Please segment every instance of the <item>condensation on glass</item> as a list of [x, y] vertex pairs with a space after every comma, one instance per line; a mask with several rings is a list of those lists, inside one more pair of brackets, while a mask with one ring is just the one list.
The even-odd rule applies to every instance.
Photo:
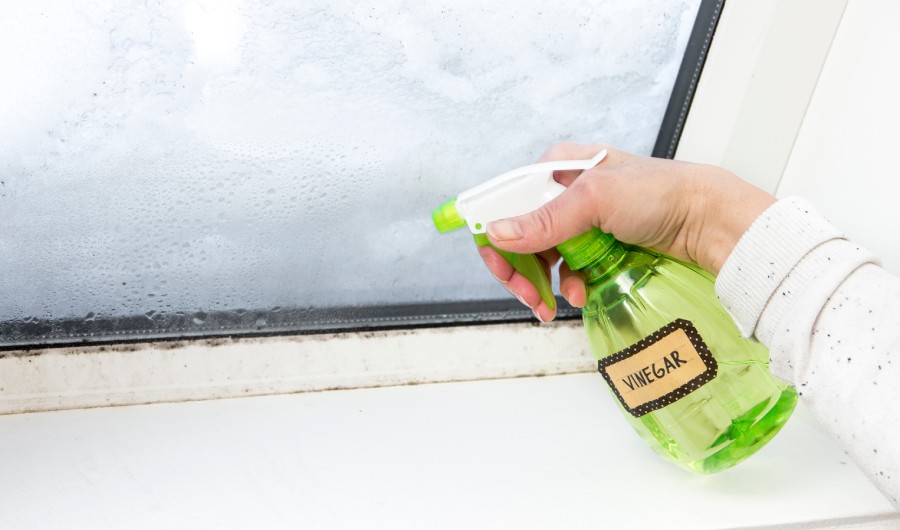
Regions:
[[422, 3], [403, 0], [326, 2], [178, 1], [143, 2], [47, 0], [6, 4], [0, 22], [0, 312], [5, 345], [99, 338], [303, 328], [305, 319], [378, 321], [380, 308], [404, 304], [439, 304], [507, 297], [480, 262], [469, 237], [437, 236], [429, 218], [431, 208], [462, 190], [513, 167], [531, 163], [554, 141], [606, 142], [639, 153], [650, 153], [700, 4], [699, 0], [504, 2], [461, 0]]

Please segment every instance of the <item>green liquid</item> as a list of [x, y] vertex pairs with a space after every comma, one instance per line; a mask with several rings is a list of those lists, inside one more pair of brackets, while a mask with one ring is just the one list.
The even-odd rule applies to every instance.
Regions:
[[626, 418], [645, 441], [660, 455], [691, 471], [702, 473], [713, 473], [735, 465], [753, 454], [777, 433], [791, 415], [797, 400], [794, 389], [774, 378], [768, 370], [768, 350], [758, 342], [744, 339], [715, 296], [713, 278], [703, 271], [665, 256], [616, 243], [602, 256], [581, 269], [588, 282], [588, 300], [582, 314], [593, 352], [598, 360], [625, 349], [676, 319], [685, 319], [692, 322], [718, 363], [718, 375], [706, 384], [675, 402], [637, 418], [624, 410]]

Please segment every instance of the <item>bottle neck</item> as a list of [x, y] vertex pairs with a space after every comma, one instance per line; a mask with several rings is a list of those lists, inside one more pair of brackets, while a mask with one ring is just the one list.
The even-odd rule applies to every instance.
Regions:
[[585, 280], [589, 285], [609, 275], [617, 266], [626, 253], [625, 247], [611, 235], [594, 228], [590, 231], [564, 242], [556, 247], [564, 260], [572, 270], [581, 271], [585, 276]]
[[581, 269], [579, 269], [587, 285], [591, 285], [607, 279], [621, 271], [621, 267], [630, 250], [617, 240], [604, 255], [596, 259]]

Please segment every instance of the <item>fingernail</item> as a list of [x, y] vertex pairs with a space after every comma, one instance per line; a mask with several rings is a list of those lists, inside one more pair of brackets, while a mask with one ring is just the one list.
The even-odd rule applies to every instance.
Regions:
[[487, 227], [487, 231], [490, 236], [497, 240], [517, 240], [524, 237], [524, 232], [520, 223], [515, 220], [500, 220], [489, 223]]
[[543, 319], [539, 312], [537, 308], [534, 308], [532, 311], [535, 317], [543, 323], [546, 323], [546, 320]]

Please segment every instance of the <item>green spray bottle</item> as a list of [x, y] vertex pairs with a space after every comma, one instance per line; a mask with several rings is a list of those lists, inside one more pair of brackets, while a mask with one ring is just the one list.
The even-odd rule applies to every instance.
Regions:
[[[583, 322], [599, 369], [633, 428], [660, 456], [696, 473], [714, 473], [738, 464], [766, 444], [789, 419], [798, 399], [794, 389], [769, 374], [767, 349], [758, 342], [744, 338], [715, 296], [713, 277], [699, 268], [653, 251], [621, 243], [609, 234], [594, 229], [556, 246], [568, 266], [583, 276], [587, 289], [587, 302], [583, 310]], [[441, 233], [468, 226], [478, 245], [491, 245], [485, 233], [488, 222], [533, 212], [566, 190], [552, 178], [555, 170], [588, 170], [601, 162], [606, 154], [605, 149], [589, 160], [559, 161], [532, 165], [510, 171], [466, 191], [435, 209], [431, 218]], [[496, 250], [537, 287], [543, 301], [552, 308], [556, 305], [550, 281], [536, 257]]]

